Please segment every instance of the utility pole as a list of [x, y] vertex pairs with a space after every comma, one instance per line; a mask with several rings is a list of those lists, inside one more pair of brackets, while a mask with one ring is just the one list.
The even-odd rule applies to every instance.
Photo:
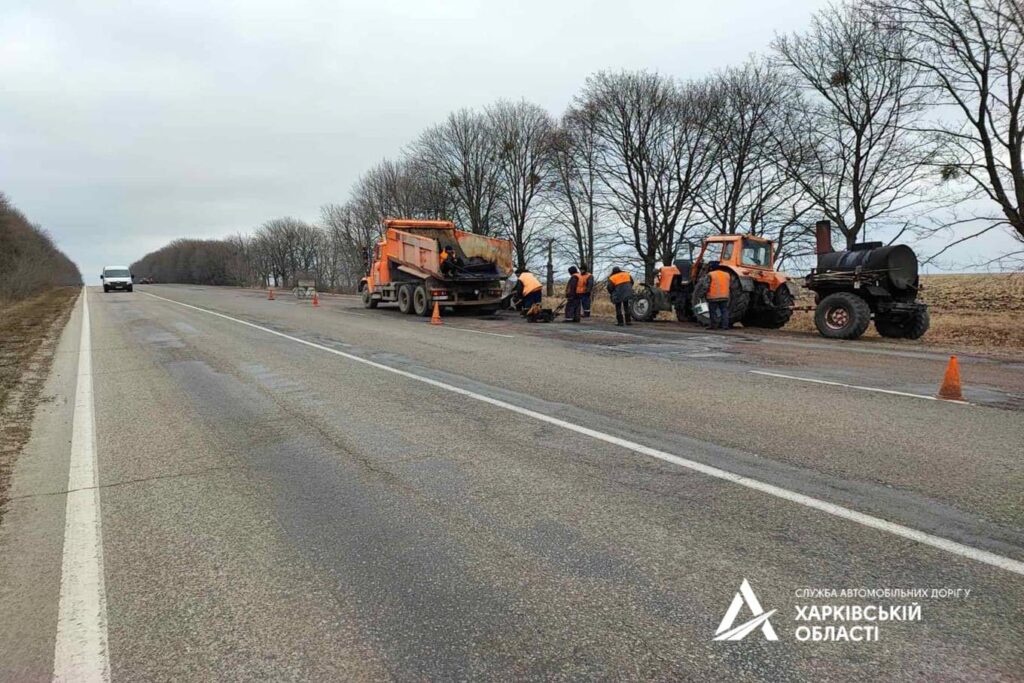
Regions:
[[546, 294], [550, 297], [554, 295], [554, 283], [553, 260], [552, 255], [554, 238], [548, 238], [547, 257]]

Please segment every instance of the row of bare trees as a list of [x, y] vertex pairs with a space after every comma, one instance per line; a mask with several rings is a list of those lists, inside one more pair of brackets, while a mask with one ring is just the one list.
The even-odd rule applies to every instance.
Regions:
[[78, 267], [57, 248], [46, 231], [31, 222], [0, 193], [0, 303], [17, 301], [52, 288], [62, 286], [81, 286], [82, 280]]
[[601, 72], [591, 76], [560, 119], [529, 102], [500, 101], [481, 110], [462, 109], [422, 133], [397, 159], [384, 161], [360, 177], [346, 203], [323, 206], [318, 226], [287, 218], [269, 221], [249, 236], [231, 240], [241, 282], [288, 282], [301, 273], [315, 274], [322, 286], [346, 289], [356, 284], [383, 217], [451, 218], [468, 231], [511, 239], [518, 266], [534, 265], [543, 251], [554, 248], [561, 261], [606, 266], [627, 260], [651, 278], [658, 263], [686, 256], [709, 233], [753, 232], [777, 240], [779, 261], [800, 260], [812, 249], [808, 226], [824, 216], [832, 222], [842, 243], [944, 236], [949, 246], [993, 230], [1006, 229], [1024, 244], [1024, 137], [1022, 59], [1024, 27], [1020, 3], [1012, 0], [867, 0], [830, 7], [815, 15], [806, 31], [777, 37], [770, 53], [703, 79], [684, 81], [651, 72]]

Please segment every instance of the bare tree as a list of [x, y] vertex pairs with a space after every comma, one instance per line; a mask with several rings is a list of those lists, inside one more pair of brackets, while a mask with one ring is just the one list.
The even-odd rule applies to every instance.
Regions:
[[922, 69], [911, 62], [881, 57], [883, 50], [891, 54], [907, 54], [909, 47], [906, 35], [884, 25], [877, 14], [848, 4], [829, 8], [814, 17], [809, 32], [776, 38], [775, 48], [787, 70], [807, 95], [786, 122], [782, 139], [787, 149], [786, 168], [792, 178], [845, 238], [846, 246], [853, 246], [868, 225], [903, 232], [928, 205], [924, 180], [938, 153], [927, 137], [912, 130], [928, 104], [928, 90], [923, 87]]
[[499, 150], [489, 116], [464, 109], [450, 115], [444, 123], [429, 128], [413, 146], [411, 153], [421, 168], [426, 169], [438, 182], [447, 184], [453, 194], [458, 211], [474, 233], [490, 235], [496, 232], [500, 223], [497, 215], [500, 210], [501, 182], [501, 167], [499, 161]]
[[487, 109], [487, 113], [497, 146], [500, 190], [500, 200], [507, 218], [507, 234], [513, 245], [518, 266], [526, 269], [537, 230], [536, 211], [538, 200], [549, 172], [550, 145], [553, 122], [549, 114], [539, 106], [525, 101], [515, 102], [501, 101]]
[[586, 264], [593, 269], [595, 265], [595, 246], [598, 215], [596, 201], [599, 180], [596, 167], [597, 149], [593, 118], [584, 111], [577, 109], [571, 109], [563, 116], [560, 127], [552, 131], [550, 160], [552, 181], [550, 187], [548, 207], [552, 222], [568, 235], [572, 241], [571, 256], [578, 264]]
[[935, 133], [947, 142], [947, 155], [940, 159], [943, 180], [963, 183], [977, 196], [992, 202], [998, 213], [984, 213], [963, 218], [956, 223], [973, 222], [974, 231], [951, 242], [935, 257], [958, 244], [998, 228], [1009, 228], [1023, 247], [1009, 256], [1024, 257], [1024, 70], [1024, 7], [1019, 0], [899, 0], [876, 5], [876, 11], [887, 19], [887, 30], [898, 31], [911, 48], [901, 53], [887, 55], [925, 73], [930, 83], [940, 94], [939, 121], [921, 127], [928, 133]]
[[657, 261], [673, 262], [678, 245], [698, 222], [695, 197], [712, 168], [710, 120], [713, 114], [710, 96], [705, 85], [688, 85], [682, 88], [669, 78], [645, 72], [600, 73], [588, 78], [583, 92], [576, 98], [575, 107], [593, 120], [597, 153], [596, 165], [601, 183], [602, 202], [620, 225], [619, 234], [622, 243], [631, 247], [644, 265], [646, 282], [652, 282]]
[[742, 66], [728, 69], [712, 79], [717, 111], [712, 121], [714, 144], [714, 169], [698, 196], [701, 212], [714, 232], [733, 234], [743, 231], [775, 239], [777, 257], [792, 252], [795, 242], [806, 235], [799, 222], [812, 205], [804, 199], [803, 187], [786, 172], [783, 140], [786, 126], [786, 113], [798, 105], [800, 95], [774, 64], [762, 59], [752, 59]]

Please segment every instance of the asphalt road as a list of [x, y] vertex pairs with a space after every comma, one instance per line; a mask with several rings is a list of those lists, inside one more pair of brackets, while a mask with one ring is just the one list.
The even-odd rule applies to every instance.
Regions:
[[[1020, 680], [1024, 673], [1024, 364], [962, 357], [967, 405], [932, 400], [948, 356], [905, 345], [838, 343], [784, 334], [707, 333], [679, 325], [529, 325], [514, 316], [447, 318], [441, 327], [394, 311], [365, 311], [353, 297], [324, 297], [321, 307], [247, 290], [148, 285], [131, 294], [88, 291], [89, 327], [83, 335], [82, 300], [64, 332], [30, 442], [17, 463], [0, 539], [0, 680], [31, 681], [94, 670], [100, 680], [313, 680], [600, 679], [735, 680]], [[740, 597], [735, 618], [723, 620], [745, 579], [758, 603]], [[754, 619], [756, 627], [738, 641], [713, 638]]]

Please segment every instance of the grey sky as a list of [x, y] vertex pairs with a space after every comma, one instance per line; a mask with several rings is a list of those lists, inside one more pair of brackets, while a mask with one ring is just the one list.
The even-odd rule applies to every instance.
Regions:
[[0, 7], [0, 189], [32, 219], [46, 227], [91, 282], [105, 263], [129, 263], [176, 237], [217, 237], [250, 230], [268, 218], [289, 215], [313, 221], [323, 203], [343, 201], [357, 176], [381, 158], [394, 155], [423, 129], [456, 108], [482, 106], [500, 98], [528, 98], [559, 115], [589, 73], [602, 69], [643, 68], [695, 78], [764, 50], [776, 31], [800, 30], [823, 1], [726, 0], [704, 1], [495, 2], [390, 0], [381, 2], [168, 0], [161, 2], [70, 2], [5, 0]]

